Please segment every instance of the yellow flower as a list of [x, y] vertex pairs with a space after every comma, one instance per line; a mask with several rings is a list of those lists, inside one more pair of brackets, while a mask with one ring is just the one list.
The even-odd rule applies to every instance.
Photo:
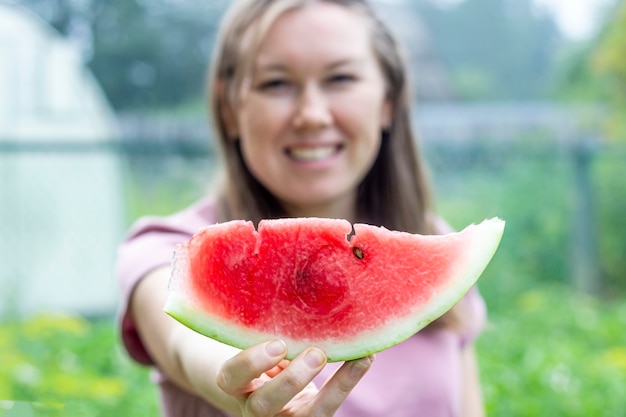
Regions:
[[50, 314], [43, 314], [32, 317], [23, 323], [21, 330], [26, 337], [33, 338], [40, 338], [45, 335], [60, 333], [79, 336], [82, 336], [88, 333], [90, 326], [89, 322], [85, 319], [79, 316], [60, 313], [54, 313]]
[[603, 362], [607, 364], [608, 366], [613, 368], [617, 368], [623, 371], [626, 371], [626, 346], [617, 346], [609, 349], [604, 352], [602, 356]]

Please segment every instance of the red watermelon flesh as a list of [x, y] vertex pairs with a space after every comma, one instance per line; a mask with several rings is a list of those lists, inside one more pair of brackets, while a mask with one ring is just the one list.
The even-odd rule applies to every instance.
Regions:
[[449, 235], [429, 236], [399, 232], [364, 224], [351, 224], [344, 220], [312, 218], [262, 220], [256, 231], [252, 222], [232, 221], [213, 225], [201, 230], [176, 250], [165, 311], [184, 324], [198, 332], [239, 348], [244, 348], [277, 337], [286, 342], [290, 359], [310, 345], [324, 349], [330, 361], [349, 360], [379, 351], [405, 340], [451, 308], [474, 284], [494, 254], [504, 229], [504, 221], [494, 218]]

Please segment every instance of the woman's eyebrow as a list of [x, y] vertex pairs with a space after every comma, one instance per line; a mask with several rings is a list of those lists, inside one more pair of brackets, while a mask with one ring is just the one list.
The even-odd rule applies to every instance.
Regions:
[[334, 69], [345, 66], [358, 66], [362, 65], [365, 61], [365, 59], [358, 57], [354, 57], [356, 58], [347, 58], [338, 60], [330, 63], [327, 67], [327, 69]]
[[284, 64], [280, 63], [269, 62], [267, 63], [256, 64], [255, 69], [256, 71], [267, 72], [286, 72], [287, 68]]
[[[366, 60], [359, 57], [357, 58], [344, 58], [333, 61], [326, 65], [325, 70], [332, 70], [346, 66], [360, 66]], [[269, 62], [265, 63], [259, 63], [255, 66], [255, 70], [259, 72], [288, 72], [288, 65], [278, 62]]]

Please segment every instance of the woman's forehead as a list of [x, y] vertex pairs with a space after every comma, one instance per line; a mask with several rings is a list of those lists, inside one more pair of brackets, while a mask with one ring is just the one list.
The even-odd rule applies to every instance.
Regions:
[[369, 29], [363, 17], [349, 8], [331, 3], [317, 2], [310, 5], [286, 11], [279, 16], [268, 26], [259, 43], [256, 52], [256, 65], [264, 67], [277, 65], [286, 60], [295, 59], [320, 58], [333, 65], [340, 65], [347, 62], [364, 60], [370, 56], [372, 52]]

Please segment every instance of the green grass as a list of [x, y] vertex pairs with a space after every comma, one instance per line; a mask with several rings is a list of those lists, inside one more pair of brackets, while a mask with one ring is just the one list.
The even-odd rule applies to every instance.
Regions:
[[[545, 285], [524, 292], [508, 300], [509, 308], [490, 315], [490, 324], [477, 343], [483, 388], [487, 408], [490, 416], [608, 416], [625, 416], [624, 401], [626, 390], [626, 302], [606, 303], [573, 293], [567, 286]], [[46, 407], [36, 415], [50, 416], [65, 415], [106, 416], [158, 416], [157, 398], [147, 370], [129, 361], [121, 349], [112, 320], [92, 321], [69, 315], [48, 315], [0, 325], [0, 356], [4, 365], [0, 368], [0, 399], [18, 400], [27, 403], [38, 402]], [[10, 414], [0, 406], [0, 416]]]
[[477, 343], [485, 398], [489, 416], [625, 416], [624, 400], [626, 392], [626, 302], [614, 303], [603, 303], [598, 300], [574, 294], [568, 287], [556, 285], [544, 285], [532, 290], [528, 290], [509, 300], [509, 308], [491, 315], [489, 326]]
[[[92, 321], [78, 316], [62, 314], [45, 314], [18, 321], [11, 321], [0, 324], [0, 356], [2, 363], [0, 370], [0, 400], [11, 400], [20, 402], [22, 407], [35, 403], [43, 405], [37, 415], [123, 416], [157, 416], [156, 396], [149, 382], [148, 370], [134, 364], [122, 353], [112, 319]], [[4, 409], [0, 404], [0, 417]]]

